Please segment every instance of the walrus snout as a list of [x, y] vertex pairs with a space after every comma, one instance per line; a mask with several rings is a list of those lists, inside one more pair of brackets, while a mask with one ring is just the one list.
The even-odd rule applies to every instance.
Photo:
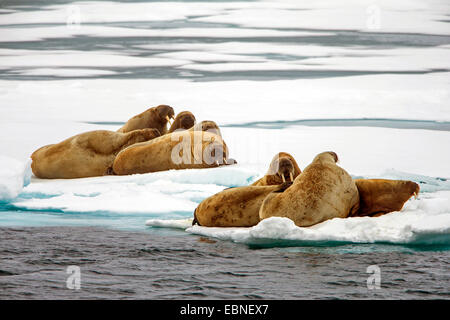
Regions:
[[293, 182], [294, 180], [294, 175], [295, 171], [293, 163], [287, 158], [281, 158], [278, 164], [278, 170], [276, 174], [282, 179], [283, 183], [287, 181], [289, 182]]
[[395, 191], [399, 196], [403, 197], [404, 201], [408, 200], [409, 199], [414, 196], [416, 200], [420, 191], [420, 187], [419, 184], [409, 180], [400, 180], [396, 182], [399, 183], [396, 190]]
[[156, 107], [156, 111], [159, 117], [163, 122], [166, 121], [166, 123], [170, 121], [169, 120], [174, 118], [175, 113], [173, 108], [168, 105], [160, 105]]
[[293, 170], [288, 170], [290, 171], [277, 172], [277, 174], [276, 174], [283, 182], [284, 183], [289, 182], [293, 182], [294, 180], [293, 174]]
[[416, 183], [411, 181], [405, 181], [405, 182], [408, 186], [408, 188], [412, 197], [413, 195], [416, 200], [418, 197], [419, 191], [420, 193], [420, 188], [419, 184]]

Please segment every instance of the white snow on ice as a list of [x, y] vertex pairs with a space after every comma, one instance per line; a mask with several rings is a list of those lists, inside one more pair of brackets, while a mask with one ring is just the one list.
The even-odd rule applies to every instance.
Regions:
[[[178, 111], [189, 109], [200, 119], [214, 119], [219, 125], [276, 120], [381, 118], [450, 121], [450, 113], [446, 101], [450, 101], [450, 72], [420, 75], [365, 75], [349, 77], [266, 81], [228, 81], [194, 82], [183, 80], [167, 80], [143, 79], [135, 80], [113, 79], [42, 81], [24, 81], [20, 82], [0, 80], [0, 100], [3, 105], [11, 108], [0, 108], [0, 121], [17, 122], [55, 119], [71, 121], [125, 121], [145, 108], [164, 103], [175, 106]], [[46, 101], [40, 107], [40, 113], [36, 112], [36, 101]]]
[[129, 213], [164, 214], [174, 212], [181, 212], [190, 215], [201, 200], [228, 187], [248, 184], [255, 179], [257, 173], [248, 169], [237, 166], [229, 166], [216, 169], [201, 169], [171, 171], [127, 176], [110, 176], [90, 178], [66, 180], [61, 179], [51, 180], [33, 178], [28, 186], [24, 188], [20, 197], [10, 203], [15, 207], [26, 210], [47, 210], [67, 212], [96, 212]]
[[22, 190], [23, 186], [29, 184], [31, 176], [30, 163], [28, 162], [22, 162], [10, 157], [0, 155], [0, 202], [10, 200], [16, 198]]

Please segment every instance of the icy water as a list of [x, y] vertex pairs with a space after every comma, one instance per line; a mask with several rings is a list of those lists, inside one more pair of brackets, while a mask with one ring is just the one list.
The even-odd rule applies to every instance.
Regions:
[[[246, 246], [194, 236], [165, 235], [154, 232], [129, 232], [98, 228], [41, 227], [37, 228], [1, 228], [0, 252], [2, 259], [0, 273], [0, 299], [54, 299], [175, 299], [384, 299], [446, 299], [450, 297], [450, 281], [448, 276], [449, 260], [448, 251], [424, 251], [379, 245], [374, 253], [370, 245], [326, 247], [280, 248], [252, 250]], [[81, 290], [70, 290], [66, 287], [67, 267], [73, 265], [80, 266]], [[367, 279], [371, 274], [366, 273], [368, 265], [379, 265], [381, 272], [380, 289], [367, 289]]]
[[[0, 299], [243, 299], [450, 299], [450, 281], [448, 276], [450, 252], [448, 233], [436, 244], [408, 244], [324, 242], [290, 247], [275, 243], [270, 246], [256, 246], [192, 234], [177, 229], [145, 227], [145, 219], [156, 218], [178, 219], [192, 217], [192, 203], [198, 203], [210, 193], [198, 186], [186, 186], [178, 192], [188, 194], [189, 206], [177, 203], [178, 209], [168, 213], [156, 210], [148, 202], [148, 210], [137, 208], [135, 212], [114, 212], [102, 209], [115, 195], [87, 210], [73, 210], [74, 199], [81, 199], [78, 205], [90, 204], [98, 194], [94, 187], [84, 184], [66, 187], [67, 203], [57, 202], [61, 190], [42, 190], [30, 188], [13, 201], [0, 203]], [[144, 1], [111, 1], [124, 6], [112, 11], [115, 22], [106, 11], [101, 20], [83, 21], [83, 14], [94, 14], [99, 8], [80, 5], [81, 29], [66, 27], [69, 5], [75, 4], [66, 0], [7, 0], [0, 3], [0, 31], [5, 38], [1, 40], [0, 80], [10, 80], [16, 85], [47, 81], [96, 79], [100, 80], [181, 79], [193, 82], [250, 81], [343, 78], [365, 75], [431, 75], [449, 71], [447, 63], [433, 64], [440, 54], [420, 59], [427, 63], [397, 68], [402, 58], [395, 57], [394, 50], [412, 50], [419, 58], [426, 49], [440, 49], [450, 44], [450, 36], [436, 33], [372, 32], [367, 30], [328, 28], [245, 26], [246, 33], [240, 33], [244, 28], [237, 21], [221, 22], [207, 20], [217, 14], [240, 12], [239, 3], [249, 4], [255, 1], [209, 1], [218, 7], [193, 11], [181, 17], [154, 18], [150, 15], [126, 19], [117, 14], [128, 4], [133, 5]], [[228, 128], [248, 128], [283, 129], [298, 126], [328, 127], [352, 126], [450, 131], [450, 123], [424, 120], [363, 118], [358, 115], [353, 119], [327, 119], [255, 121], [244, 119], [239, 123], [228, 123]], [[72, 265], [79, 266], [81, 271], [81, 290], [69, 290], [66, 286], [66, 268]], [[376, 265], [381, 269], [381, 288], [373, 290], [367, 288], [367, 266]], [[425, 191], [449, 191], [447, 180], [444, 176], [435, 190], [430, 190], [437, 184], [428, 177], [415, 176]], [[395, 66], [372, 67], [365, 61], [374, 61], [383, 55], [395, 61]], [[314, 50], [296, 51], [296, 46], [325, 47], [330, 53], [323, 55]], [[131, 59], [105, 61], [102, 53], [112, 53]], [[248, 175], [236, 183], [216, 186], [218, 188], [242, 185], [254, 176]], [[8, 10], [14, 10], [23, 15], [5, 22], [1, 19], [8, 16]], [[86, 123], [107, 126], [121, 123], [90, 121], [87, 114]], [[136, 194], [149, 191], [137, 188], [156, 181], [137, 182]], [[53, 16], [47, 17], [46, 12], [52, 12], [54, 4], [64, 6]], [[336, 68], [336, 57], [350, 62]], [[154, 29], [159, 32], [142, 36], [141, 31]], [[221, 69], [227, 63], [235, 63], [237, 68]], [[196, 1], [177, 1], [179, 7]], [[170, 1], [145, 1], [152, 3], [174, 4]], [[264, 63], [265, 68], [252, 67], [252, 63]], [[117, 194], [121, 194], [120, 183], [116, 183]], [[84, 56], [72, 55], [72, 51], [82, 52]], [[312, 59], [302, 69], [297, 66]], [[29, 14], [41, 17], [32, 21]], [[114, 29], [100, 30], [95, 27], [106, 27]]]

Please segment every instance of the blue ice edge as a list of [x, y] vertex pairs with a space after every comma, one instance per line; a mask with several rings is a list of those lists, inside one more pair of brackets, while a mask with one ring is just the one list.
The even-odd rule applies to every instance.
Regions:
[[350, 245], [371, 245], [402, 246], [421, 251], [433, 250], [442, 251], [450, 250], [450, 233], [441, 234], [443, 233], [429, 233], [427, 234], [421, 234], [414, 237], [414, 239], [407, 242], [393, 242], [385, 241], [363, 242], [328, 240], [293, 240], [285, 239], [263, 238], [253, 239], [244, 243], [251, 248], [257, 249], [279, 247], [281, 248], [286, 247], [334, 247]]

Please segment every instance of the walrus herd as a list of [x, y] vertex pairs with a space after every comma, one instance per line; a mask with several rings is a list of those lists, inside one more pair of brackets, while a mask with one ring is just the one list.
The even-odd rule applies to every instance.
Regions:
[[[195, 210], [193, 224], [209, 227], [250, 227], [269, 217], [286, 217], [294, 221], [297, 226], [308, 227], [329, 219], [364, 216], [377, 217], [390, 212], [401, 210], [405, 202], [413, 196], [417, 197], [420, 189], [418, 184], [411, 181], [379, 179], [353, 179], [344, 169], [337, 165], [338, 156], [335, 152], [327, 151], [317, 155], [309, 165], [302, 171], [293, 156], [285, 152], [279, 152], [273, 158], [265, 175], [250, 185], [226, 189], [202, 201]], [[172, 107], [164, 104], [149, 109], [131, 118], [118, 131], [97, 130], [79, 134], [58, 143], [42, 147], [32, 153], [32, 172], [37, 178], [54, 179], [64, 179], [81, 178], [108, 175], [124, 175], [162, 171], [174, 169], [210, 168], [237, 163], [234, 159], [229, 158], [229, 150], [215, 121], [204, 121], [197, 123], [194, 115], [188, 111], [179, 112], [176, 116]]]
[[338, 157], [335, 152], [328, 151], [321, 153], [314, 158], [313, 162], [300, 173], [297, 163], [293, 157], [287, 153], [281, 152], [274, 157], [265, 176], [251, 185], [226, 189], [202, 201], [195, 210], [193, 224], [210, 227], [250, 227], [269, 217], [286, 217], [292, 219], [297, 226], [308, 227], [332, 218], [342, 218], [364, 216], [376, 217], [381, 215], [400, 210], [406, 201], [413, 196], [417, 197], [420, 189], [418, 184], [411, 181], [379, 179], [353, 179], [346, 171], [337, 165]]
[[[228, 159], [228, 149], [222, 138], [217, 124], [213, 121], [203, 121], [196, 125], [196, 117], [189, 111], [180, 112], [176, 117], [173, 108], [167, 105], [161, 105], [149, 109], [131, 118], [118, 131], [97, 130], [83, 133], [67, 139], [59, 143], [45, 146], [35, 151], [31, 156], [32, 162], [31, 166], [33, 174], [38, 178], [57, 179], [83, 178], [107, 175], [123, 175], [161, 171], [173, 169], [208, 168], [236, 163], [233, 159]], [[172, 118], [174, 122], [167, 128]], [[179, 152], [174, 154], [178, 147]]]

